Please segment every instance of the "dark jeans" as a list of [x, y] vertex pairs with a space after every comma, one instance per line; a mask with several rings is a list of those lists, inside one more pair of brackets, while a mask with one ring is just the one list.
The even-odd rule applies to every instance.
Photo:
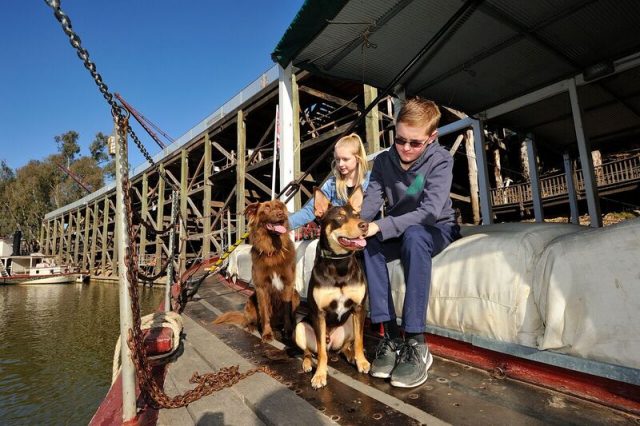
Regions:
[[364, 262], [368, 284], [370, 307], [370, 314], [372, 323], [379, 323], [391, 320], [396, 320], [396, 314], [394, 309], [388, 272], [386, 263], [399, 258], [403, 266], [406, 288], [403, 307], [402, 322], [405, 332], [420, 333], [425, 331], [427, 308], [431, 283], [432, 257], [438, 254], [453, 241], [459, 238], [459, 227], [456, 223], [431, 225], [415, 225], [408, 227], [401, 237], [384, 241], [380, 241], [377, 237], [369, 238], [364, 252]]

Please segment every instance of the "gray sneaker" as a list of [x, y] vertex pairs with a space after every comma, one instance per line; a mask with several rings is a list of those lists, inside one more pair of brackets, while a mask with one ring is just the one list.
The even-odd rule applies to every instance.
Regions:
[[399, 348], [404, 342], [400, 339], [390, 339], [387, 337], [383, 337], [376, 348], [375, 354], [375, 358], [371, 363], [370, 373], [372, 377], [383, 378], [389, 378], [395, 366]]
[[391, 375], [391, 385], [396, 387], [409, 388], [415, 387], [425, 382], [428, 377], [427, 371], [432, 364], [433, 358], [429, 351], [426, 343], [419, 343], [413, 339], [409, 339], [399, 348], [398, 361], [396, 366]]

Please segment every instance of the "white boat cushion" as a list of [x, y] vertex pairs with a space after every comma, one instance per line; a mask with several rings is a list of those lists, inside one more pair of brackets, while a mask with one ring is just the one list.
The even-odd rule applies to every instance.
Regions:
[[640, 316], [640, 268], [638, 264], [640, 256], [640, 219], [635, 219], [604, 228], [584, 230], [578, 234], [564, 236], [551, 242], [545, 250], [536, 268], [534, 294], [546, 327], [539, 341], [539, 349], [549, 349], [576, 356], [638, 369], [640, 365], [640, 335], [638, 331]]
[[[453, 243], [433, 259], [432, 285], [427, 313], [427, 322], [432, 325], [502, 341], [535, 347], [539, 336], [543, 334], [543, 323], [531, 295], [534, 265], [548, 243], [559, 236], [575, 232], [583, 228], [575, 225], [556, 224], [509, 223], [472, 227], [462, 227], [463, 238]], [[404, 274], [399, 260], [389, 263], [389, 269], [396, 313], [401, 316], [405, 291]]]

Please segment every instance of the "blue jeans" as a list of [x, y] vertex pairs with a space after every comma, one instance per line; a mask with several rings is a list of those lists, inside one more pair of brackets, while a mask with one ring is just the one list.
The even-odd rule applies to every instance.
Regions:
[[375, 237], [368, 239], [364, 252], [364, 261], [369, 293], [370, 315], [372, 323], [379, 323], [397, 319], [393, 303], [388, 271], [386, 263], [399, 258], [403, 266], [406, 286], [402, 317], [402, 324], [405, 332], [416, 333], [421, 333], [425, 331], [427, 308], [431, 283], [432, 257], [438, 254], [453, 241], [459, 238], [459, 227], [456, 223], [429, 225], [417, 225], [409, 226], [401, 237], [382, 241]]

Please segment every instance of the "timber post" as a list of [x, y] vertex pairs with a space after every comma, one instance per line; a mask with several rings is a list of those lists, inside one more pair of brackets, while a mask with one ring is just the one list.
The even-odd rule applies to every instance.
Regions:
[[89, 224], [91, 220], [91, 210], [88, 203], [85, 206], [84, 234], [83, 243], [82, 260], [81, 264], [82, 270], [89, 270], [89, 262], [88, 258], [89, 250], [89, 233], [91, 228]]
[[188, 214], [187, 210], [188, 202], [188, 191], [189, 169], [189, 153], [186, 148], [181, 150], [181, 160], [180, 193], [180, 222], [179, 243], [178, 245], [180, 249], [178, 265], [178, 273], [181, 274], [186, 270], [186, 258], [188, 234], [187, 224], [188, 222]]
[[212, 159], [211, 144], [209, 134], [206, 132], [204, 142], [204, 157], [203, 194], [203, 214], [202, 223], [203, 227], [202, 248], [202, 258], [206, 259], [210, 256], [211, 240], [211, 216], [212, 210], [211, 206], [212, 186], [210, 179], [212, 172]]
[[108, 196], [105, 196], [103, 203], [102, 227], [101, 244], [101, 274], [106, 276], [106, 272], [108, 251], [108, 235], [109, 213], [109, 203]]
[[[156, 213], [156, 227], [160, 230], [164, 228], [164, 216], [165, 194], [165, 180], [160, 177], [158, 184], [157, 210]], [[163, 243], [161, 234], [157, 234], [155, 243], [156, 243], [155, 257], [156, 265], [156, 269], [155, 273], [158, 274], [162, 267], [162, 249]], [[160, 175], [164, 175], [164, 163], [159, 163], [159, 171]]]
[[244, 112], [240, 109], [237, 113], [237, 128], [236, 183], [236, 239], [239, 239], [245, 232], [245, 219], [244, 215], [245, 205], [245, 183], [246, 161], [246, 129], [245, 125]]
[[96, 267], [95, 261], [97, 245], [98, 228], [99, 208], [98, 202], [96, 201], [93, 206], [93, 217], [92, 230], [91, 245], [89, 263], [89, 270], [91, 275], [95, 275], [95, 271]]
[[146, 226], [144, 226], [144, 221], [147, 221], [148, 217], [148, 176], [146, 172], [142, 176], [142, 185], [141, 212], [142, 222], [140, 227], [139, 248], [139, 252], [138, 250], [140, 260], [146, 262], [146, 253], [147, 237], [146, 239], [147, 231]]
[[[366, 144], [367, 153], [370, 154], [380, 151], [380, 144], [379, 115], [378, 105], [375, 105], [365, 118]], [[364, 84], [363, 86], [364, 94], [364, 104], [365, 108], [378, 97], [378, 88]]]

